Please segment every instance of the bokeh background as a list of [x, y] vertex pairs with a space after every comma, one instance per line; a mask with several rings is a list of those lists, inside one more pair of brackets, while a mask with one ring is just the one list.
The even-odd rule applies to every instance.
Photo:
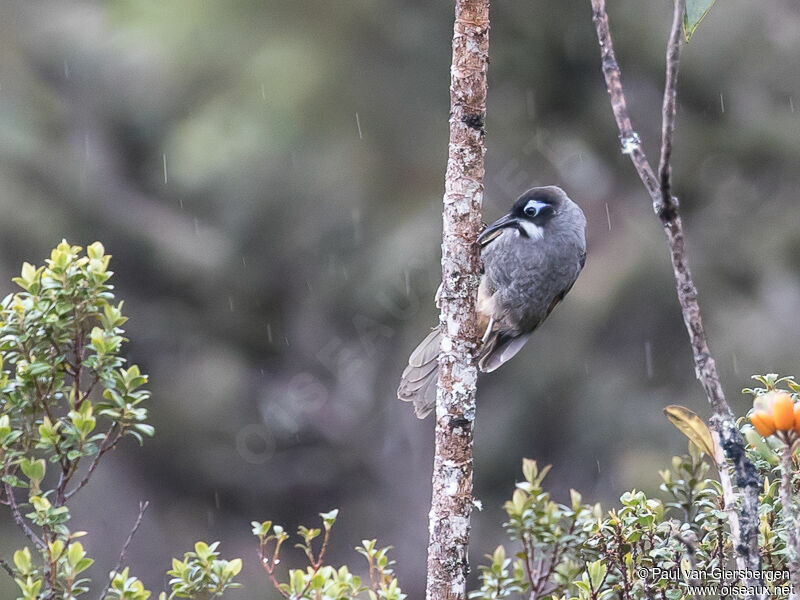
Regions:
[[[85, 543], [98, 560], [91, 574], [100, 580], [113, 565], [142, 499], [152, 505], [128, 555], [134, 572], [158, 592], [171, 556], [179, 556], [197, 539], [220, 540], [225, 556], [243, 556], [245, 589], [230, 593], [231, 599], [275, 598], [257, 562], [249, 521], [272, 519], [292, 530], [335, 506], [342, 510], [329, 557], [336, 564], [362, 564], [352, 547], [367, 537], [393, 546], [402, 585], [413, 599], [423, 597], [433, 422], [417, 420], [393, 395], [408, 353], [438, 317], [431, 301], [439, 278], [440, 206], [446, 157], [452, 2], [413, 0], [133, 0], [79, 1], [4, 0], [0, 6], [0, 291], [7, 293], [23, 259], [39, 263], [62, 237], [83, 245], [100, 239], [113, 255], [114, 282], [130, 316], [128, 356], [151, 375], [153, 438], [142, 448], [127, 443], [104, 462], [74, 512], [73, 527], [90, 531]], [[486, 220], [500, 216], [518, 194], [534, 184], [560, 184], [583, 206], [589, 221], [589, 259], [574, 290], [516, 360], [480, 382], [474, 486], [486, 509], [474, 515], [473, 562], [501, 541], [502, 502], [512, 491], [524, 455], [554, 466], [548, 483], [562, 502], [571, 486], [608, 506], [628, 487], [657, 491], [658, 472], [686, 442], [661, 414], [666, 403], [681, 403], [707, 416], [709, 412], [693, 371], [662, 233], [628, 159], [621, 155], [601, 74], [588, 0], [493, 3], [487, 128]], [[683, 53], [675, 173], [706, 324], [731, 403], [741, 415], [748, 403], [739, 392], [753, 372], [798, 372], [800, 349], [800, 211], [800, 5], [794, 0], [727, 0], [713, 9]], [[610, 0], [609, 8], [632, 116], [652, 155], [657, 151], [664, 48], [672, 0]], [[24, 542], [6, 514], [0, 516], [0, 551], [5, 555]], [[0, 598], [13, 598], [14, 583], [2, 577]]]

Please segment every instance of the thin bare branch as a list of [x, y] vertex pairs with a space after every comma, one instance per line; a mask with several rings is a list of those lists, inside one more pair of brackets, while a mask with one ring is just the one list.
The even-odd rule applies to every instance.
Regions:
[[642, 147], [641, 139], [638, 133], [634, 131], [628, 111], [627, 104], [622, 86], [620, 69], [616, 59], [604, 0], [591, 0], [593, 11], [593, 18], [601, 49], [602, 69], [604, 74], [614, 116], [620, 133], [619, 137], [623, 154], [629, 155], [635, 167], [653, 202], [654, 211], [659, 214], [661, 210], [662, 198], [660, 186]]
[[141, 503], [140, 501], [138, 514], [133, 526], [130, 531], [124, 543], [114, 569], [118, 573], [121, 569], [123, 564], [129, 547], [138, 530], [141, 525], [144, 515], [144, 514], [149, 506], [149, 501], [145, 501]]
[[662, 108], [662, 134], [659, 172], [662, 200], [662, 207], [659, 215], [662, 221], [670, 219], [677, 210], [677, 204], [672, 195], [672, 170], [671, 163], [677, 106], [676, 98], [677, 92], [677, 84], [680, 56], [683, 18], [686, 10], [686, 0], [675, 0], [673, 18], [666, 54], [666, 68], [665, 87]]
[[126, 556], [128, 549], [140, 526], [143, 520], [144, 514], [149, 506], [149, 501], [139, 502], [139, 508], [137, 517], [123, 545], [114, 569], [110, 572], [108, 581], [100, 597], [101, 600], [105, 597], [106, 592], [111, 588], [114, 574], [121, 572]]
[[25, 521], [19, 509], [12, 486], [8, 483], [4, 483], [5, 492], [11, 509], [14, 520], [29, 540], [35, 545], [40, 548], [45, 548], [45, 544], [36, 534]]
[[277, 561], [277, 547], [272, 559], [266, 556], [266, 547], [263, 541], [259, 548], [259, 558], [263, 568], [264, 568], [267, 573], [271, 583], [276, 591], [285, 598], [289, 598], [289, 594], [284, 591], [280, 586], [280, 583], [277, 579], [274, 572]]
[[3, 559], [0, 559], [0, 568], [1, 568], [7, 572], [10, 577], [15, 578], [15, 574], [14, 570], [10, 565], [8, 562]]
[[64, 501], [68, 500], [86, 485], [89, 481], [103, 456], [109, 451], [113, 449], [122, 437], [122, 433], [118, 429], [116, 422], [107, 432], [99, 447], [98, 452], [95, 456], [82, 480], [77, 484], [75, 488], [70, 491], [63, 494]]
[[[623, 153], [629, 155], [652, 200], [653, 208], [665, 229], [667, 237], [678, 297], [693, 353], [696, 376], [703, 387], [714, 414], [710, 420], [726, 460], [718, 463], [723, 489], [733, 490], [727, 460], [732, 464], [741, 499], [738, 516], [738, 528], [731, 522], [737, 568], [758, 571], [761, 563], [758, 545], [758, 497], [761, 485], [757, 471], [745, 453], [743, 440], [724, 395], [714, 359], [711, 355], [701, 317], [696, 288], [687, 261], [684, 237], [678, 202], [672, 195], [671, 167], [672, 143], [675, 125], [677, 76], [680, 56], [680, 29], [685, 7], [685, 0], [676, 0], [667, 53], [667, 65], [662, 118], [661, 181], [657, 180], [641, 146], [641, 138], [634, 132], [628, 112], [619, 67], [616, 59], [604, 0], [591, 0], [593, 18], [601, 48], [602, 68], [621, 140]], [[747, 579], [748, 586], [757, 586], [758, 580]], [[731, 504], [726, 496], [727, 508], [735, 510], [736, 504]]]

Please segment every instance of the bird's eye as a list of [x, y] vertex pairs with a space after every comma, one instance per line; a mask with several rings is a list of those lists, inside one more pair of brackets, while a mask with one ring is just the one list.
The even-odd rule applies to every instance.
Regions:
[[545, 203], [540, 201], [534, 200], [530, 200], [527, 204], [524, 209], [524, 213], [530, 218], [534, 218], [540, 214], [545, 208], [550, 206]]

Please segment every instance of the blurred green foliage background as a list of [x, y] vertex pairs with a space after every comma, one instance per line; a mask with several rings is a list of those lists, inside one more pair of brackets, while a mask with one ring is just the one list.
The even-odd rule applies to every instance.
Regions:
[[[246, 589], [229, 593], [232, 598], [264, 598], [267, 590], [248, 523], [269, 518], [291, 529], [334, 507], [342, 508], [330, 555], [334, 563], [360, 563], [352, 549], [363, 537], [394, 545], [401, 583], [411, 597], [422, 597], [433, 423], [417, 421], [393, 393], [410, 350], [436, 320], [432, 299], [439, 278], [440, 206], [446, 157], [452, 2], [411, 0], [172, 0], [5, 0], [0, 7], [0, 286], [6, 294], [23, 260], [39, 263], [60, 238], [85, 245], [99, 238], [111, 254], [118, 295], [127, 301], [130, 358], [151, 375], [154, 441], [122, 447], [100, 467], [71, 524], [90, 532], [83, 544], [99, 559], [92, 573], [100, 579], [113, 565], [141, 499], [152, 507], [128, 555], [136, 575], [160, 590], [169, 561], [198, 539], [221, 539], [223, 555], [244, 557]], [[502, 502], [510, 493], [523, 455], [554, 466], [548, 481], [559, 501], [575, 486], [587, 501], [611, 502], [627, 487], [654, 489], [671, 455], [685, 449], [685, 439], [661, 416], [664, 405], [676, 402], [708, 415], [701, 389], [696, 385], [662, 233], [627, 157], [622, 156], [604, 87], [588, 0], [494, 2], [487, 129], [486, 220], [500, 216], [518, 194], [534, 184], [560, 184], [585, 209], [589, 222], [588, 266], [570, 295], [514, 362], [480, 381], [475, 488], [486, 509], [474, 516], [473, 560], [492, 550], [501, 536]], [[793, 0], [728, 0], [713, 9], [683, 53], [674, 171], [706, 323], [731, 404], [742, 414], [748, 404], [738, 391], [756, 371], [796, 373], [800, 348], [800, 231], [796, 198], [800, 183], [800, 6]], [[653, 157], [657, 150], [664, 48], [672, 7], [671, 0], [612, 0], [608, 5], [632, 115]], [[24, 543], [7, 514], [0, 522], [0, 551], [5, 555]], [[0, 597], [11, 597], [13, 583], [0, 578]]]

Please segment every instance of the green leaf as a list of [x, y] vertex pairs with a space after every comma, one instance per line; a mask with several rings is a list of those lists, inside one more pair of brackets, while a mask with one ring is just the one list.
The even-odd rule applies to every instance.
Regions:
[[25, 549], [15, 551], [13, 557], [15, 565], [20, 572], [24, 575], [26, 575], [30, 573], [32, 569], [32, 556], [28, 547], [23, 548]]
[[140, 423], [133, 426], [141, 433], [149, 437], [153, 437], [155, 433], [155, 428], [148, 424]]
[[75, 542], [69, 546], [67, 554], [67, 559], [70, 565], [74, 568], [84, 556], [85, 553], [81, 543], [79, 542]]
[[88, 256], [93, 259], [99, 259], [103, 257], [104, 253], [104, 249], [103, 244], [97, 241], [87, 247], [86, 251]]
[[320, 517], [322, 517], [324, 524], [325, 529], [329, 530], [335, 522], [337, 518], [338, 514], [338, 509], [333, 509], [332, 511], [325, 513], [320, 513]]
[[26, 457], [20, 463], [20, 467], [22, 471], [32, 482], [39, 483], [44, 478], [45, 472], [46, 464], [44, 459], [35, 460], [31, 460]]
[[687, 41], [691, 39], [700, 23], [715, 3], [717, 0], [686, 0], [686, 13], [684, 19], [684, 34]]
[[228, 577], [232, 577], [237, 575], [241, 571], [242, 567], [242, 561], [240, 558], [236, 558], [227, 563], [225, 567], [225, 572]]

